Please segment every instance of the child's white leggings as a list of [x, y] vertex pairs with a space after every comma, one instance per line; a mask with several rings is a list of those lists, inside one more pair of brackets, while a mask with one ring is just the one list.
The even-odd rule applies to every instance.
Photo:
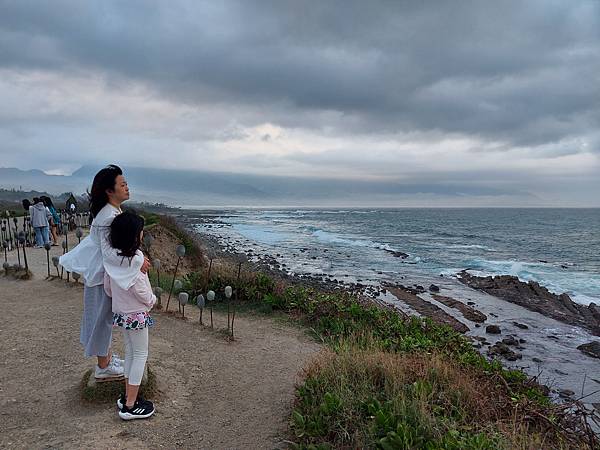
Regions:
[[141, 383], [148, 354], [148, 326], [142, 329], [130, 330], [123, 328], [124, 341], [125, 345], [125, 356], [124, 375], [130, 385], [140, 385]]

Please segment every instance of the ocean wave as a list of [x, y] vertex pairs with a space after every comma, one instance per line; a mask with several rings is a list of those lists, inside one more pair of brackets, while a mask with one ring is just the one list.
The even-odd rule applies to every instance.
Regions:
[[489, 252], [493, 252], [498, 251], [495, 249], [484, 245], [476, 244], [454, 244], [456, 245], [451, 245], [447, 246], [447, 248], [454, 249], [478, 249], [483, 250]]
[[337, 244], [360, 247], [365, 247], [379, 249], [389, 251], [400, 251], [387, 244], [381, 243], [366, 239], [344, 237], [337, 234], [325, 231], [321, 229], [316, 229], [312, 234], [312, 236], [323, 242], [330, 244]]

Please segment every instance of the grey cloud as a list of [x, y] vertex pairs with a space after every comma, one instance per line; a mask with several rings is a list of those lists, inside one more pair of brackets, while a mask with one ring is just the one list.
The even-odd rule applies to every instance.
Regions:
[[112, 2], [88, 3], [67, 1], [47, 3], [5, 2], [0, 6], [1, 64], [7, 67], [46, 68], [61, 70], [102, 70], [110, 76], [140, 79], [166, 94], [185, 102], [235, 102], [261, 106], [284, 126], [319, 126], [306, 115], [312, 111], [339, 111], [350, 119], [332, 124], [348, 132], [377, 132], [419, 129], [464, 133], [521, 145], [538, 145], [586, 133], [600, 114], [600, 3], [590, 0], [576, 3], [520, 2], [375, 2], [342, 1], [300, 3], [289, 1], [257, 2]]

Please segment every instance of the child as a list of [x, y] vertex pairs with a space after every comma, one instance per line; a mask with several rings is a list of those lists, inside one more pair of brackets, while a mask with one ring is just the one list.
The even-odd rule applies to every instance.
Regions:
[[[104, 279], [104, 288], [108, 296], [112, 297], [113, 325], [122, 327], [125, 345], [125, 360], [124, 364], [125, 392], [117, 401], [120, 417], [125, 420], [149, 418], [156, 411], [152, 402], [144, 400], [137, 395], [142, 378], [148, 354], [148, 327], [152, 325], [152, 320], [148, 313], [156, 301], [147, 275], [133, 268], [138, 273], [134, 278], [130, 287], [126, 289], [111, 281], [110, 276], [105, 272]], [[130, 212], [125, 212], [115, 217], [110, 227], [110, 240], [112, 247], [118, 250], [118, 255], [122, 257], [121, 264], [126, 265], [131, 263], [131, 259], [138, 255], [144, 257], [139, 248], [143, 238], [144, 221], [142, 217]]]

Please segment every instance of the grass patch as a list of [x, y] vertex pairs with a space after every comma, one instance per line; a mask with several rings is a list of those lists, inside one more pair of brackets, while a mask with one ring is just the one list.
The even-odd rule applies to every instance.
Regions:
[[[124, 391], [124, 381], [98, 383], [93, 387], [88, 387], [88, 381], [92, 375], [93, 369], [89, 369], [84, 374], [79, 387], [82, 399], [94, 403], [105, 403], [114, 402]], [[148, 372], [147, 382], [140, 385], [138, 394], [146, 398], [152, 398], [158, 393], [157, 382], [157, 378], [154, 372], [147, 366], [147, 374]]]
[[503, 387], [480, 370], [451, 361], [444, 355], [437, 354], [393, 353], [380, 349], [374, 340], [367, 346], [364, 338], [344, 340], [336, 351], [325, 350], [305, 369], [304, 382], [297, 389], [297, 398], [291, 421], [291, 427], [298, 442], [291, 447], [299, 449], [322, 448], [441, 449], [492, 449], [589, 448], [580, 440], [573, 441], [565, 437], [557, 427], [551, 428], [532, 418], [538, 407], [533, 403], [517, 405]]

